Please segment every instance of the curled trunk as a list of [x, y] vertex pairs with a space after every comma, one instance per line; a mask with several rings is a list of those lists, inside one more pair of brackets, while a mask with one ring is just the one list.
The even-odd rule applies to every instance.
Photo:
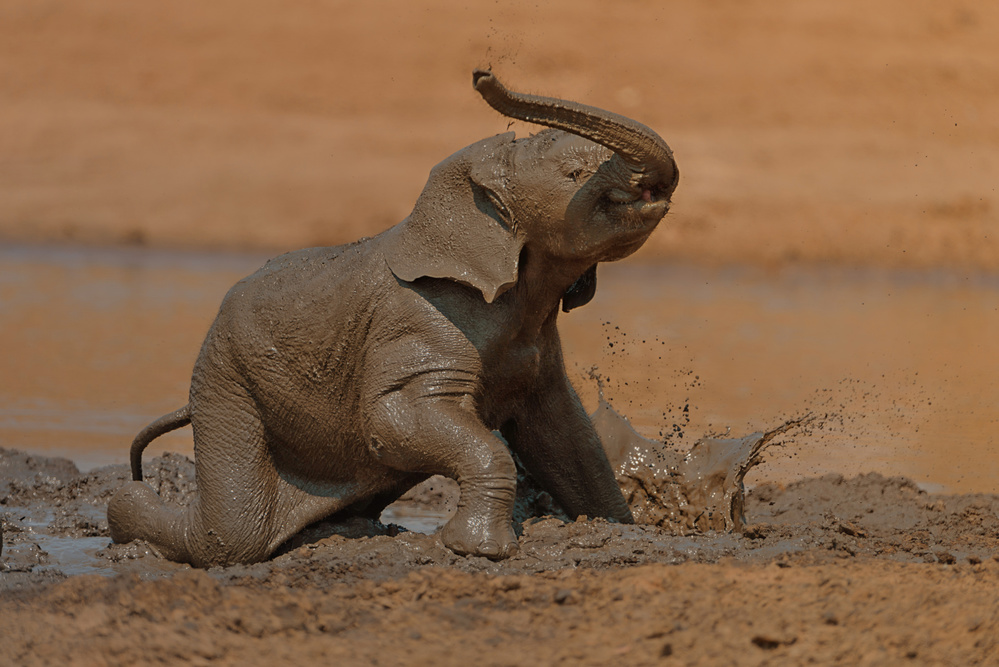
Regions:
[[624, 116], [594, 107], [559, 99], [513, 92], [505, 88], [490, 71], [476, 69], [473, 73], [473, 86], [491, 106], [505, 116], [562, 130], [584, 137], [609, 148], [640, 173], [654, 176], [659, 183], [672, 188], [678, 180], [678, 173], [671, 149], [661, 137], [648, 127]]

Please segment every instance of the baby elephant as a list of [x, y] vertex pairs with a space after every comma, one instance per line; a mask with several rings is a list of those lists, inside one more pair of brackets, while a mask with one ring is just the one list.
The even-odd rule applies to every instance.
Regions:
[[[549, 127], [531, 137], [516, 139], [512, 132], [479, 141], [436, 165], [409, 218], [375, 237], [339, 247], [306, 249], [277, 257], [229, 290], [196, 360], [187, 406], [148, 425], [130, 448], [133, 480], [117, 492], [107, 508], [111, 535], [119, 543], [143, 538], [169, 558], [201, 567], [261, 561], [306, 525], [339, 512], [377, 513], [406, 490], [434, 473], [454, 478], [461, 488], [458, 510], [439, 535], [453, 552], [502, 559], [519, 548], [511, 521], [517, 477], [511, 452], [568, 513], [631, 522], [631, 516], [595, 430], [565, 375], [556, 320], [559, 313], [587, 303], [594, 295], [597, 262], [621, 259], [639, 248], [665, 215], [679, 175], [670, 147], [649, 127], [612, 113], [566, 101], [512, 93], [488, 71], [474, 71], [473, 86], [500, 114]], [[142, 479], [141, 454], [151, 439], [189, 423], [193, 426], [198, 497], [183, 511], [167, 506]]]

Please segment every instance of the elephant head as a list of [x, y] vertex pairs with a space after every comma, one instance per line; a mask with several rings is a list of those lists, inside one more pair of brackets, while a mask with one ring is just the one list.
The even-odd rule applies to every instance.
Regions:
[[512, 132], [485, 139], [458, 152], [435, 167], [410, 216], [387, 234], [386, 260], [396, 277], [409, 282], [425, 276], [455, 280], [478, 289], [489, 304], [516, 283], [526, 254], [559, 275], [548, 279], [563, 282], [562, 309], [567, 311], [588, 302], [593, 297], [597, 262], [619, 260], [638, 249], [665, 215], [679, 178], [671, 148], [653, 130], [631, 119], [596, 108], [552, 98], [515, 93], [506, 89], [490, 71], [474, 70], [473, 86], [491, 106], [506, 116], [549, 127], [531, 137], [516, 139]]

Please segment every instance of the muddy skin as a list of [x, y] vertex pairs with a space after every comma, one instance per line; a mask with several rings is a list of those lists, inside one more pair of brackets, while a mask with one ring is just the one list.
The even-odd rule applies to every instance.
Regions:
[[[380, 235], [345, 246], [302, 250], [276, 258], [229, 290], [195, 364], [188, 405], [144, 428], [131, 445], [133, 479], [110, 500], [107, 519], [115, 543], [144, 540], [166, 558], [202, 567], [262, 561], [307, 525], [341, 512], [373, 516], [415, 484], [436, 473], [457, 481], [461, 492], [457, 510], [440, 532], [444, 544], [456, 553], [504, 559], [519, 549], [513, 524], [517, 479], [515, 459], [570, 517], [583, 515], [630, 523], [632, 517], [598, 437], [565, 374], [556, 322], [559, 311], [582, 306], [594, 296], [597, 263], [625, 258], [641, 246], [665, 215], [679, 176], [670, 148], [652, 129], [615, 114], [567, 101], [510, 93], [490, 72], [475, 70], [472, 83], [488, 102], [506, 115], [551, 127], [524, 140], [507, 133], [475, 143], [436, 166], [410, 217]], [[190, 423], [193, 428], [199, 492], [188, 509], [171, 508], [143, 480], [140, 455], [153, 438]]]

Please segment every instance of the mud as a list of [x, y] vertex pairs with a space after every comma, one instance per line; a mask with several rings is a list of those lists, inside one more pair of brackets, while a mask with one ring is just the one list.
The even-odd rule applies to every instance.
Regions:
[[[143, 545], [111, 545], [102, 511], [112, 492], [130, 476], [124, 463], [80, 474], [70, 462], [1, 450], [0, 465], [5, 480], [0, 499], [6, 543], [0, 580], [0, 612], [4, 620], [3, 658], [14, 665], [69, 660], [89, 663], [220, 660], [250, 664], [311, 656], [370, 661], [404, 655], [406, 661], [458, 664], [476, 657], [488, 664], [573, 662], [599, 664], [624, 657], [638, 665], [668, 657], [682, 664], [762, 664], [767, 661], [872, 664], [912, 659], [918, 664], [988, 663], [999, 657], [999, 609], [993, 593], [999, 582], [999, 496], [930, 494], [905, 479], [869, 474], [849, 479], [833, 474], [785, 485], [763, 484], [745, 494], [746, 525], [737, 532], [680, 536], [656, 526], [538, 517], [523, 522], [520, 554], [501, 562], [452, 554], [435, 535], [361, 519], [315, 524], [271, 560], [260, 564], [198, 571], [160, 559]], [[147, 478], [170, 502], [185, 503], [193, 492], [193, 463], [173, 454], [147, 462]], [[452, 498], [447, 485], [433, 479], [395, 506], [396, 516], [446, 517]], [[916, 610], [923, 621], [916, 631], [911, 620]]]
[[745, 494], [744, 478], [750, 469], [762, 462], [763, 452], [777, 437], [789, 431], [803, 429], [815, 420], [814, 414], [787, 421], [777, 428], [739, 438], [704, 437], [699, 439], [687, 450], [641, 436], [604, 398], [601, 389], [600, 406], [591, 417], [612, 462], [616, 464], [616, 478], [631, 508], [636, 523], [655, 526], [680, 535], [718, 531], [727, 532], [742, 528], [746, 521], [744, 512]]

